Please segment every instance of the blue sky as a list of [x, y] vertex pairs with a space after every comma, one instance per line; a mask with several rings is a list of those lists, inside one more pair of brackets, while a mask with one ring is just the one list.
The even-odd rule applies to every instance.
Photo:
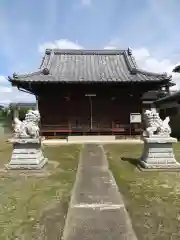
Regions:
[[[34, 98], [25, 94], [20, 93], [15, 89], [9, 88], [9, 84], [4, 80], [4, 76], [10, 75], [14, 72], [18, 72], [22, 73], [35, 70], [39, 67], [41, 58], [43, 54], [43, 50], [47, 47], [72, 48], [77, 48], [81, 47], [90, 49], [113, 48], [125, 49], [131, 47], [140, 66], [148, 70], [163, 72], [171, 72], [173, 66], [180, 62], [180, 32], [179, 27], [180, 17], [179, 13], [180, 5], [180, 0], [81, 0], [0, 0], [0, 29], [1, 33], [0, 42], [1, 46], [0, 51], [0, 102], [17, 101], [30, 101]], [[173, 75], [174, 80], [178, 83], [179, 79], [179, 75]]]

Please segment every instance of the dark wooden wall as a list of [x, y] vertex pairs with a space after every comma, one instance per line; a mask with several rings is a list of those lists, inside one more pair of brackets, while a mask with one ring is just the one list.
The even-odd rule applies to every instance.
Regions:
[[[39, 95], [39, 108], [41, 116], [41, 122], [42, 126], [51, 128], [53, 127], [65, 132], [71, 131], [84, 132], [97, 131], [101, 132], [112, 131], [113, 128], [116, 131], [120, 131], [120, 127], [122, 129], [128, 128], [126, 127], [130, 122], [130, 113], [141, 113], [142, 109], [142, 105], [140, 97], [142, 92], [136, 91], [134, 93], [130, 87], [123, 88], [115, 86], [102, 85], [100, 86], [95, 84], [88, 86], [86, 85], [82, 86], [72, 87], [72, 86], [53, 89], [45, 91]], [[97, 96], [92, 96], [91, 99], [85, 94], [94, 94]]]

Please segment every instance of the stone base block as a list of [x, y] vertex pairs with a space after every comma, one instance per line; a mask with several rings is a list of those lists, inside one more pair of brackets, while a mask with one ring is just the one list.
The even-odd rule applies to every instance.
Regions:
[[144, 147], [142, 156], [139, 158], [139, 162], [140, 166], [145, 167], [143, 168], [148, 168], [152, 169], [153, 168], [157, 169], [157, 168], [161, 169], [180, 168], [180, 163], [177, 162], [174, 155], [173, 148], [172, 144], [178, 141], [174, 138], [170, 138], [172, 137], [166, 138], [156, 138], [152, 137], [154, 138], [145, 138], [143, 139], [144, 143]]
[[48, 159], [46, 158], [42, 159], [44, 160], [39, 161], [39, 163], [30, 164], [24, 163], [24, 165], [21, 161], [21, 163], [16, 163], [15, 165], [15, 163], [11, 161], [9, 164], [5, 165], [5, 168], [11, 170], [9, 169], [24, 170], [22, 169], [27, 170], [31, 170], [31, 169], [35, 170], [39, 170], [43, 168], [44, 166], [48, 161]]
[[143, 161], [139, 163], [140, 167], [142, 167], [148, 169], [178, 169], [176, 168], [180, 169], [180, 164], [176, 162], [175, 164], [149, 164], [145, 162], [144, 163]]
[[11, 161], [6, 165], [5, 166], [6, 169], [40, 169], [46, 164], [48, 160], [43, 155], [41, 148], [41, 140], [39, 139], [11, 139], [11, 141], [13, 144], [13, 150], [12, 152]]

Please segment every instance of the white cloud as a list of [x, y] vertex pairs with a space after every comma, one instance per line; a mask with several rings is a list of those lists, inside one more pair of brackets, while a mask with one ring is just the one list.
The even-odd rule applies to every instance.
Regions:
[[81, 0], [81, 4], [85, 6], [87, 6], [91, 5], [91, 0]]
[[19, 91], [17, 88], [13, 87], [2, 87], [1, 85], [0, 90], [0, 104], [4, 104], [6, 105], [10, 103], [11, 102], [35, 102], [35, 97], [33, 95]]
[[168, 59], [159, 60], [151, 56], [149, 52], [146, 48], [138, 48], [140, 49], [135, 49], [133, 50], [133, 54], [135, 58], [139, 68], [141, 68], [148, 71], [160, 73], [167, 72], [167, 74], [172, 75], [172, 79], [176, 84], [176, 86], [173, 86], [172, 89], [180, 89], [180, 74], [176, 73], [173, 73], [172, 71], [174, 67], [174, 64], [170, 61], [172, 60]]
[[150, 57], [149, 51], [145, 48], [141, 48], [139, 49], [135, 49], [133, 50], [133, 54], [136, 58], [137, 61], [142, 60], [144, 60], [148, 58], [149, 57]]
[[104, 47], [104, 49], [111, 50], [112, 48], [112, 50], [117, 48], [113, 46], [108, 45]]
[[[144, 69], [144, 70], [153, 72], [162, 73], [167, 72], [167, 74], [172, 75], [172, 79], [176, 84], [176, 86], [173, 86], [172, 89], [180, 89], [180, 74], [176, 73], [173, 73], [172, 71], [175, 65], [172, 63], [171, 59], [167, 59], [159, 60], [154, 57], [153, 58], [147, 48], [143, 47], [141, 48], [133, 49], [133, 56], [134, 56], [137, 63], [138, 67]], [[104, 49], [116, 49], [120, 48], [120, 42], [118, 39], [118, 38], [108, 42], [110, 43], [106, 45]], [[178, 65], [178, 64], [179, 63], [175, 64]]]
[[119, 38], [115, 38], [111, 40], [104, 48], [105, 49], [114, 49], [119, 48], [117, 47], [121, 45], [120, 40]]
[[7, 83], [8, 82], [6, 78], [5, 77], [0, 75], [0, 84], [3, 83]]
[[133, 55], [135, 58], [137, 62], [138, 66], [144, 69], [149, 71], [162, 73], [163, 72], [168, 72], [168, 73], [172, 71], [173, 67], [173, 65], [169, 59], [158, 60], [150, 55], [149, 51], [145, 48], [140, 48], [138, 49], [134, 49], [133, 51]]
[[10, 99], [2, 99], [4, 100], [0, 100], [0, 105], [9, 105], [10, 101], [11, 103]]
[[12, 92], [12, 88], [11, 87], [1, 86], [0, 87], [0, 93], [11, 93]]
[[16, 88], [10, 86], [12, 85], [8, 84], [8, 80], [3, 76], [0, 76], [0, 104], [6, 105], [10, 103], [11, 102], [15, 102], [22, 101], [26, 102], [30, 101], [34, 101], [34, 97], [29, 94], [21, 92]]
[[39, 52], [44, 53], [45, 50], [48, 49], [53, 49], [57, 48], [62, 49], [83, 49], [83, 47], [77, 43], [66, 39], [59, 39], [61, 40], [57, 40], [53, 42], [46, 42], [40, 45], [39, 46], [38, 48]]

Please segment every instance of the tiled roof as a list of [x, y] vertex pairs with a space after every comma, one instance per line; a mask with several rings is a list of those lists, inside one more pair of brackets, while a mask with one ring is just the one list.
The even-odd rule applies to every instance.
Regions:
[[163, 96], [163, 97], [167, 96], [167, 95], [166, 91], [160, 90], [151, 90], [146, 92], [142, 95], [141, 99], [144, 100], [148, 101], [149, 100], [155, 101]]
[[154, 104], [158, 106], [162, 104], [170, 102], [175, 102], [173, 101], [177, 102], [180, 101], [180, 91], [177, 91], [173, 92], [168, 96], [161, 98], [155, 101]]
[[132, 82], [157, 81], [170, 80], [172, 76], [169, 76], [165, 73], [161, 74], [144, 71], [139, 69], [137, 66], [130, 49], [126, 50], [65, 50], [55, 49], [51, 50], [47, 49], [43, 58], [39, 71], [23, 75], [13, 74], [13, 78], [9, 77], [9, 81], [44, 82]]

